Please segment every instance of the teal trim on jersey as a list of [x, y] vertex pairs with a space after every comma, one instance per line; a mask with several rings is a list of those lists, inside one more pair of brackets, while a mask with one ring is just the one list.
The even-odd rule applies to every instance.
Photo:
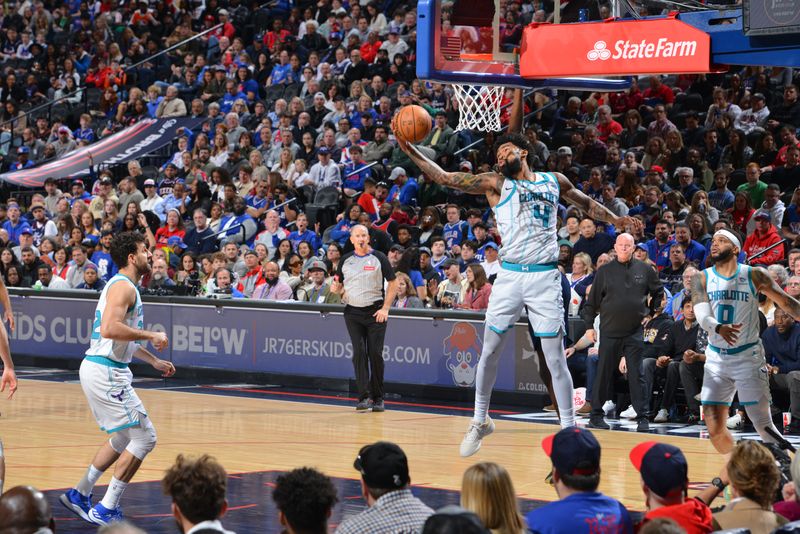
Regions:
[[734, 279], [738, 275], [740, 271], [741, 265], [737, 263], [737, 268], [735, 273], [730, 277], [726, 277], [717, 272], [715, 266], [711, 268], [715, 275], [724, 280], [730, 280]]
[[85, 359], [92, 362], [109, 367], [124, 369], [130, 366], [126, 363], [119, 362], [106, 357], [94, 355], [85, 356]]
[[501, 267], [506, 270], [525, 273], [534, 272], [541, 272], [553, 270], [557, 268], [557, 262], [553, 262], [541, 264], [518, 264], [506, 262], [501, 262]]
[[736, 347], [731, 349], [724, 349], [716, 347], [708, 343], [708, 348], [720, 354], [724, 354], [728, 355], [733, 354], [737, 354], [745, 351], [757, 345], [759, 342], [753, 342], [740, 347]]
[[140, 425], [140, 421], [138, 419], [137, 421], [130, 423], [111, 429], [107, 429], [101, 428], [101, 430], [103, 430], [107, 433], [109, 434], [117, 432], [122, 430]]
[[741, 406], [751, 406], [759, 404], [759, 401], [745, 402], [738, 401]]
[[753, 279], [752, 281], [752, 276], [753, 268], [749, 266], [748, 267], [748, 280], [753, 296], [755, 297], [757, 296], [757, 292], [754, 286]]
[[506, 198], [498, 204], [494, 206], [494, 209], [498, 209], [509, 201], [516, 192], [517, 187], [516, 180], [512, 180], [508, 178], [505, 178], [505, 181], [511, 181], [512, 183], [513, 188]]
[[503, 330], [497, 328], [493, 326], [489, 326], [489, 329], [499, 335], [502, 335], [509, 330], [510, 330], [511, 327], [507, 328]]
[[713, 401], [701, 400], [701, 404], [703, 405], [720, 406], [731, 406], [731, 402], [725, 402]]
[[534, 332], [534, 336], [536, 337], [543, 338], [554, 338], [558, 336], [560, 332], [552, 332], [540, 333]]
[[557, 178], [556, 178], [554, 174], [550, 173], [544, 173], [547, 175], [552, 179], [558, 190], [558, 193], [560, 197], [560, 185]]
[[130, 282], [136, 287], [136, 283], [124, 274], [119, 272], [114, 276], [120, 276], [124, 278]]

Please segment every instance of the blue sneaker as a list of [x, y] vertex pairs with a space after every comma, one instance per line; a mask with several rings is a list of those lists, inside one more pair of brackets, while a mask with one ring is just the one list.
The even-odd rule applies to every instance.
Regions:
[[74, 488], [58, 497], [63, 506], [87, 522], [92, 522], [89, 518], [88, 514], [92, 507], [91, 494], [88, 496], [84, 496]]
[[99, 503], [89, 510], [88, 515], [88, 520], [93, 523], [100, 525], [105, 525], [116, 522], [123, 521], [124, 517], [119, 507], [110, 511], [100, 503]]

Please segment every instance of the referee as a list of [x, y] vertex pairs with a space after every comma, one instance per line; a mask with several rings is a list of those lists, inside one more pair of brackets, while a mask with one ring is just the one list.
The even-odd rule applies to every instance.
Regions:
[[[371, 404], [372, 412], [384, 412], [383, 380], [384, 374], [383, 347], [389, 308], [396, 295], [396, 283], [394, 270], [384, 254], [371, 248], [368, 229], [362, 225], [354, 225], [350, 233], [350, 240], [355, 249], [342, 257], [330, 291], [342, 295], [345, 303], [344, 318], [353, 348], [353, 362], [358, 395], [357, 412], [369, 411]], [[389, 283], [384, 295], [384, 279]]]

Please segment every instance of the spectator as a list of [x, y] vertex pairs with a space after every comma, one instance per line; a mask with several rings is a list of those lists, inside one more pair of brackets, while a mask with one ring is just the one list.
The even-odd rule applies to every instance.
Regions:
[[463, 301], [456, 306], [458, 309], [479, 310], [484, 310], [488, 307], [488, 303], [491, 292], [492, 286], [487, 280], [486, 274], [480, 264], [471, 264], [466, 267], [466, 275], [467, 287]]
[[34, 532], [38, 534], [53, 534], [56, 530], [55, 521], [49, 504], [44, 494], [31, 486], [16, 486], [3, 493], [0, 499], [0, 524], [9, 532]]
[[416, 180], [407, 175], [405, 169], [396, 166], [392, 171], [389, 179], [393, 184], [390, 190], [386, 201], [391, 202], [398, 201], [403, 206], [415, 206], [418, 193], [418, 186]]
[[[484, 260], [480, 264], [487, 276], [488, 283], [493, 283], [501, 267], [499, 259], [498, 246], [493, 242], [488, 242], [484, 249]], [[431, 256], [431, 263], [433, 266], [436, 262], [434, 256]], [[444, 250], [443, 245], [440, 249]], [[435, 240], [433, 244], [437, 244]]]
[[785, 396], [788, 392], [791, 417], [791, 422], [784, 428], [784, 433], [796, 435], [800, 435], [800, 326], [791, 316], [781, 309], [776, 307], [774, 314], [774, 324], [766, 329], [762, 334], [765, 356], [768, 363], [769, 378], [771, 389]]
[[167, 263], [162, 259], [154, 258], [152, 262], [151, 275], [147, 285], [147, 289], [154, 290], [173, 288], [177, 285], [169, 276], [167, 268]]
[[588, 254], [595, 264], [598, 257], [603, 253], [612, 249], [614, 244], [613, 238], [605, 232], [597, 232], [597, 227], [595, 221], [590, 217], [584, 217], [581, 221], [579, 226], [581, 237], [575, 244], [573, 248], [574, 255], [583, 252]]
[[19, 205], [14, 202], [10, 202], [7, 207], [7, 215], [8, 219], [2, 224], [2, 228], [8, 233], [8, 240], [12, 243], [19, 244], [19, 235], [25, 230], [32, 232], [29, 224], [25, 219], [21, 217], [21, 213]]
[[403, 272], [396, 272], [397, 284], [397, 296], [391, 306], [395, 308], [405, 308], [420, 309], [425, 307], [422, 300], [417, 296], [417, 292], [411, 280], [407, 274]]
[[461, 498], [461, 505], [467, 510], [473, 511], [484, 525], [492, 531], [505, 534], [522, 534], [528, 532], [525, 526], [525, 522], [519, 510], [514, 486], [508, 473], [501, 465], [491, 462], [482, 462], [474, 465], [467, 469], [462, 477]]
[[205, 212], [201, 209], [195, 209], [193, 215], [194, 226], [186, 232], [183, 241], [187, 247], [187, 252], [197, 255], [206, 254], [216, 250], [216, 240], [213, 238], [214, 234], [208, 225], [208, 219]]
[[166, 212], [163, 198], [158, 195], [157, 192], [155, 180], [151, 179], [146, 179], [143, 184], [145, 197], [139, 204], [141, 211], [145, 212], [149, 211], [155, 214], [163, 224], [166, 218]]
[[53, 269], [45, 264], [40, 264], [37, 271], [38, 275], [38, 280], [43, 288], [58, 290], [69, 290], [71, 288], [64, 279], [58, 276], [53, 276]]
[[314, 258], [305, 269], [312, 284], [298, 288], [297, 293], [297, 300], [307, 302], [323, 304], [337, 304], [341, 302], [341, 297], [330, 291], [330, 284], [326, 283], [325, 277], [327, 270], [324, 262]]
[[107, 283], [99, 277], [97, 268], [94, 264], [87, 262], [83, 271], [83, 281], [76, 286], [75, 289], [82, 289], [96, 291], [101, 292]]
[[268, 261], [263, 268], [263, 272], [265, 283], [258, 286], [255, 290], [252, 297], [253, 300], [284, 301], [292, 300], [293, 290], [287, 283], [280, 279], [280, 268], [277, 262], [273, 261]]
[[460, 304], [464, 303], [468, 286], [468, 282], [466, 278], [462, 278], [458, 261], [449, 258], [442, 265], [442, 269], [445, 279], [439, 284], [436, 295], [435, 304], [439, 307], [449, 309], [457, 308]]
[[736, 192], [742, 192], [747, 193], [751, 202], [751, 206], [761, 206], [764, 201], [765, 193], [768, 186], [769, 185], [760, 180], [762, 172], [757, 163], [749, 163], [745, 169], [746, 182], [737, 188]]
[[800, 484], [800, 455], [794, 455], [791, 465], [791, 474], [792, 480], [786, 483], [782, 489], [784, 500], [774, 504], [774, 511], [786, 518], [791, 522], [800, 520], [800, 501], [798, 499]]
[[328, 534], [327, 523], [333, 507], [338, 500], [337, 492], [330, 478], [312, 468], [304, 467], [282, 474], [277, 478], [272, 495], [279, 512], [279, 521], [287, 534]]
[[758, 441], [742, 440], [734, 448], [726, 468], [733, 495], [737, 497], [713, 515], [713, 530], [745, 528], [754, 534], [767, 534], [789, 521], [772, 510], [772, 503], [780, 482], [780, 473], [772, 453]]
[[526, 517], [528, 528], [542, 534], [552, 534], [564, 532], [583, 533], [593, 533], [599, 529], [616, 532], [632, 532], [632, 522], [628, 511], [620, 502], [597, 491], [599, 485], [601, 472], [600, 468], [601, 446], [591, 432], [577, 427], [560, 430], [557, 434], [546, 437], [542, 442], [542, 447], [552, 462], [552, 478], [554, 488], [560, 499], [532, 511]]
[[[784, 246], [773, 246], [783, 242], [783, 240], [778, 234], [777, 229], [771, 224], [771, 217], [768, 211], [762, 210], [758, 210], [752, 217], [755, 222], [755, 231], [751, 234], [747, 236], [742, 249], [748, 258], [748, 262], [752, 265], [768, 266], [784, 259]], [[767, 251], [770, 246], [774, 247]]]
[[659, 272], [659, 278], [665, 288], [672, 294], [681, 290], [682, 284], [682, 278], [686, 268], [690, 265], [687, 261], [686, 256], [686, 245], [677, 242], [672, 244], [669, 254], [670, 260], [670, 265], [666, 267]]
[[632, 449], [630, 453], [631, 462], [640, 474], [647, 510], [642, 521], [641, 526], [656, 518], [667, 517], [673, 519], [689, 534], [707, 534], [714, 530], [712, 523], [712, 512], [704, 502], [696, 498], [688, 499], [686, 495], [688, 488], [688, 466], [682, 450], [672, 445], [650, 441], [641, 443]]
[[196, 532], [234, 534], [224, 529], [220, 520], [224, 516], [228, 506], [226, 497], [227, 483], [227, 472], [212, 456], [204, 455], [198, 458], [188, 458], [179, 453], [174, 463], [166, 472], [162, 481], [162, 489], [172, 500], [172, 513], [182, 533]]
[[413, 532], [421, 532], [426, 520], [434, 511], [412, 495], [409, 485], [411, 480], [406, 455], [396, 444], [387, 442], [379, 442], [362, 447], [354, 463], [354, 468], [361, 473], [361, 482], [362, 494], [369, 507], [357, 515], [344, 520], [336, 530], [336, 534], [352, 534], [367, 532], [378, 534], [402, 531]]

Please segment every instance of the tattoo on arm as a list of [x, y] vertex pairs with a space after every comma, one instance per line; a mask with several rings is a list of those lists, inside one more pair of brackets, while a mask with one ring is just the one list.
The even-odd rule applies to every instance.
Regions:
[[581, 209], [585, 214], [594, 219], [602, 221], [613, 225], [617, 219], [616, 215], [601, 204], [592, 199], [576, 188], [564, 177], [559, 176], [559, 185], [561, 189], [563, 198], [573, 205]]
[[773, 279], [765, 269], [759, 267], [751, 268], [751, 276], [757, 291], [764, 293], [770, 298], [782, 309], [788, 313], [796, 320], [800, 320], [800, 302], [786, 293]]
[[705, 285], [705, 276], [702, 272], [698, 272], [692, 277], [691, 284], [691, 298], [693, 305], [708, 301], [709, 303]]
[[496, 173], [485, 173], [478, 175], [460, 172], [454, 173], [449, 173], [445, 171], [434, 162], [427, 158], [414, 145], [409, 145], [409, 150], [407, 153], [414, 163], [419, 167], [423, 174], [429, 177], [439, 184], [454, 188], [472, 194], [484, 194], [492, 190], [497, 191], [497, 181], [499, 177]]

